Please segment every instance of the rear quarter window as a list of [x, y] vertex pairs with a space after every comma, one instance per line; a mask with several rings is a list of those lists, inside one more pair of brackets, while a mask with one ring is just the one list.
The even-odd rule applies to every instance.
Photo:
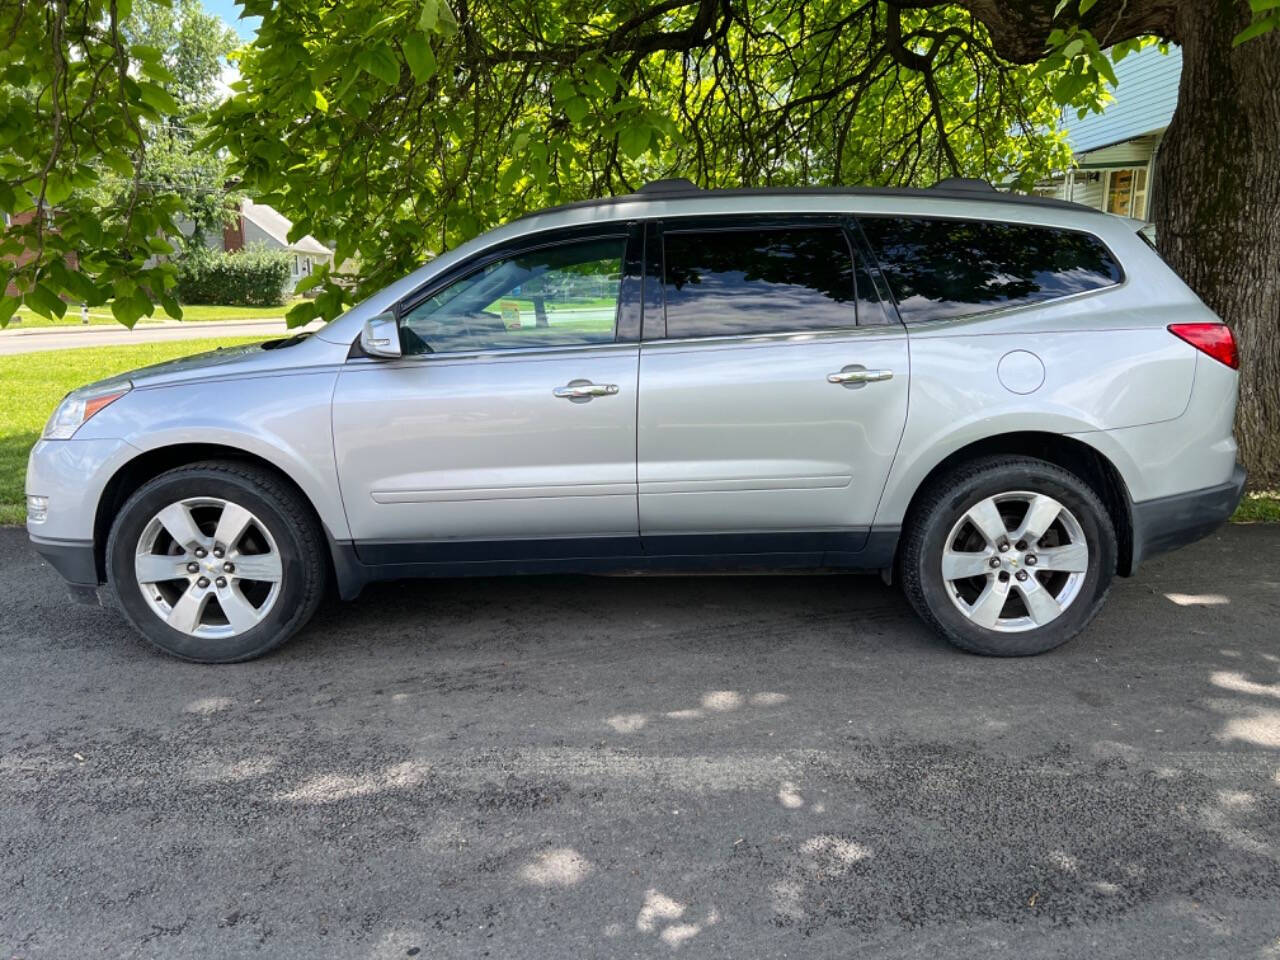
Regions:
[[1118, 284], [1122, 278], [1121, 268], [1103, 241], [1089, 233], [1059, 228], [985, 221], [898, 217], [864, 217], [859, 220], [905, 322], [954, 318], [1001, 308], [1039, 303]]

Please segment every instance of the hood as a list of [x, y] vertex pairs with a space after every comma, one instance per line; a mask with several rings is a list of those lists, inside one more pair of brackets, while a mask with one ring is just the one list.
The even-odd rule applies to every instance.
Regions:
[[151, 365], [110, 377], [82, 388], [95, 391], [128, 384], [140, 388], [216, 378], [268, 373], [275, 371], [341, 363], [346, 359], [347, 349], [309, 335], [296, 335], [288, 338], [221, 348]]

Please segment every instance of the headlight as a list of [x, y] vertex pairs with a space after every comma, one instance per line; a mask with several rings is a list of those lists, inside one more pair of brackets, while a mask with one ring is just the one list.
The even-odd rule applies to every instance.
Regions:
[[98, 412], [131, 390], [131, 385], [114, 384], [106, 388], [89, 388], [73, 391], [65, 397], [56, 409], [44, 428], [43, 437], [47, 439], [70, 439], [80, 427]]

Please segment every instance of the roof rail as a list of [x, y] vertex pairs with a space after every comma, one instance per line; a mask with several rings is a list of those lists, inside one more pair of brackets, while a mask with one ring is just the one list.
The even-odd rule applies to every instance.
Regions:
[[700, 192], [700, 188], [687, 178], [670, 178], [652, 181], [641, 187], [637, 192], [638, 194], [651, 195], [682, 194], [692, 192]]
[[954, 191], [969, 191], [983, 193], [996, 193], [995, 187], [989, 182], [979, 178], [951, 177], [938, 181], [929, 188]]

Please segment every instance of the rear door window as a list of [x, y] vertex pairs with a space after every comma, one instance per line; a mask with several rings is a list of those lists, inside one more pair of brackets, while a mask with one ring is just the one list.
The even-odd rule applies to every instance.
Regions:
[[1123, 278], [1120, 266], [1102, 240], [1085, 232], [1051, 227], [985, 221], [892, 217], [861, 217], [860, 222], [905, 322], [959, 317], [1001, 308], [1033, 304], [1115, 285]]
[[864, 271], [855, 271], [853, 253], [843, 229], [837, 225], [711, 230], [663, 230], [664, 287], [667, 338], [749, 335], [851, 328], [858, 323], [856, 272], [863, 274], [863, 295], [874, 296]]

